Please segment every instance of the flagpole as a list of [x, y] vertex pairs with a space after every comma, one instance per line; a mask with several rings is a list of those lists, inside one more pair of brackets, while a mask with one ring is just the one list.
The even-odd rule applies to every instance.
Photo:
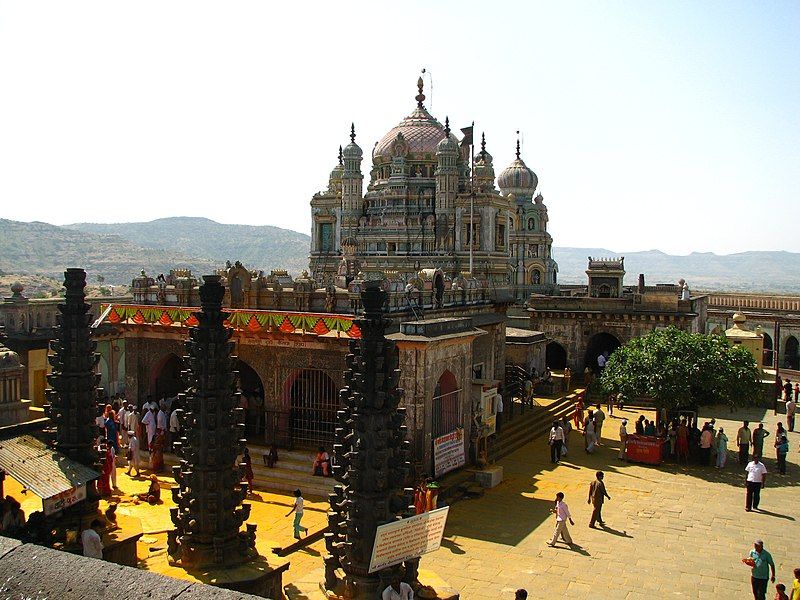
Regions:
[[469, 269], [470, 277], [473, 277], [473, 259], [474, 237], [474, 201], [475, 197], [474, 180], [474, 120], [472, 123], [472, 137], [470, 145], [471, 161], [471, 183], [470, 206], [470, 233], [469, 240], [470, 244], [469, 251]]

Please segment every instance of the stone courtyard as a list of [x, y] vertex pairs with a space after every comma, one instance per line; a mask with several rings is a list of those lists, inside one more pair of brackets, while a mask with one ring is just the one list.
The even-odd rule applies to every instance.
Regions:
[[[766, 465], [770, 472], [759, 512], [745, 513], [743, 475], [731, 447], [728, 464], [722, 471], [712, 467], [664, 465], [657, 467], [620, 462], [616, 437], [621, 414], [632, 421], [641, 411], [623, 410], [605, 421], [603, 445], [593, 456], [584, 453], [581, 435], [572, 434], [570, 454], [557, 466], [551, 465], [546, 441], [540, 438], [499, 462], [505, 470], [504, 482], [478, 499], [458, 501], [452, 508], [441, 549], [423, 557], [422, 568], [440, 575], [465, 598], [511, 598], [518, 587], [527, 588], [531, 598], [606, 598], [611, 599], [749, 597], [749, 569], [739, 562], [757, 538], [763, 538], [776, 563], [779, 581], [790, 582], [792, 569], [800, 565], [796, 560], [798, 463], [798, 433], [791, 433], [788, 475], [776, 474], [770, 436], [765, 445]], [[121, 468], [117, 479], [121, 489], [119, 513], [141, 517], [145, 534], [139, 543], [139, 557], [144, 568], [177, 575], [165, 566], [166, 530], [172, 527], [169, 517], [172, 496], [165, 488], [159, 507], [133, 503], [125, 496], [146, 489], [146, 478], [130, 479]], [[291, 519], [285, 516], [291, 506], [291, 497], [259, 491], [248, 500], [254, 505], [250, 521], [258, 523], [258, 550], [265, 555], [292, 543]], [[285, 556], [292, 565], [283, 578], [288, 598], [300, 599], [314, 597], [299, 593], [295, 585], [321, 569], [325, 543], [319, 541]], [[552, 533], [554, 517], [549, 513], [556, 491], [563, 491], [577, 525], [570, 530], [577, 546], [571, 549], [560, 542], [555, 549], [545, 545]], [[588, 485], [598, 469], [604, 470], [610, 499], [604, 507], [605, 529], [588, 529], [590, 509], [586, 502]], [[701, 422], [714, 416], [732, 440], [741, 417], [757, 423], [760, 418], [772, 433], [777, 419], [771, 412], [751, 410], [732, 415], [727, 408], [701, 412]], [[327, 502], [309, 497], [304, 522], [312, 534], [325, 526]], [[37, 499], [31, 497], [22, 505], [28, 513]], [[12, 481], [7, 483], [7, 491], [19, 497]], [[166, 488], [172, 479], [164, 473], [160, 478]]]

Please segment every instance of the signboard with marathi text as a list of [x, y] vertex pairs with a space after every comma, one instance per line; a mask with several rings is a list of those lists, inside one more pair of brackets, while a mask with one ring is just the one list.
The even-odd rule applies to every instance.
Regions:
[[480, 436], [487, 437], [496, 433], [496, 418], [497, 408], [495, 405], [495, 397], [497, 394], [497, 387], [484, 387], [481, 392], [481, 417], [482, 427], [480, 432]]
[[80, 485], [59, 493], [54, 496], [42, 500], [44, 514], [48, 516], [69, 507], [86, 498], [86, 485]]
[[395, 565], [410, 559], [419, 557], [423, 554], [437, 550], [440, 546], [447, 518], [449, 506], [424, 513], [377, 527], [369, 569], [370, 573]]
[[449, 433], [434, 439], [433, 443], [434, 475], [437, 478], [443, 474], [465, 465], [464, 428], [458, 428]]

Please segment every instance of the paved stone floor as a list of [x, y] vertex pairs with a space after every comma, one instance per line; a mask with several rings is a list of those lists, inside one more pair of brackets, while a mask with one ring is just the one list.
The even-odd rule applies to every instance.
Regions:
[[[788, 476], [774, 474], [775, 462], [769, 437], [766, 464], [770, 470], [760, 512], [744, 512], [744, 476], [731, 447], [727, 468], [665, 465], [658, 467], [625, 463], [617, 459], [619, 416], [615, 414], [604, 427], [604, 445], [591, 457], [583, 452], [581, 435], [572, 432], [572, 451], [560, 465], [552, 466], [544, 439], [535, 441], [499, 462], [505, 469], [505, 481], [479, 499], [459, 501], [451, 509], [442, 548], [424, 557], [422, 567], [442, 576], [468, 600], [475, 598], [512, 598], [515, 588], [526, 587], [531, 598], [613, 599], [664, 598], [749, 598], [749, 569], [739, 562], [759, 536], [776, 559], [779, 580], [790, 581], [792, 569], [800, 566], [798, 498], [800, 434], [791, 433]], [[146, 489], [147, 481], [128, 478], [120, 469], [120, 512], [141, 517], [145, 533], [138, 551], [146, 567], [158, 570], [158, 555], [163, 553], [172, 495], [165, 488], [163, 504], [155, 508], [145, 504], [133, 504], [128, 494]], [[258, 491], [251, 499], [252, 521], [258, 523], [258, 548], [264, 554], [292, 542], [291, 518], [284, 517], [291, 506], [291, 497]], [[578, 546], [572, 549], [561, 543], [554, 549], [546, 545], [555, 525], [550, 511], [556, 491], [564, 491], [577, 525], [570, 530]], [[598, 468], [605, 471], [608, 491], [612, 498], [604, 507], [605, 529], [588, 529], [590, 509], [586, 502], [588, 486]], [[283, 580], [289, 586], [321, 567], [325, 544], [320, 541], [285, 558], [292, 563]], [[777, 418], [763, 410], [737, 414], [735, 422], [727, 409], [705, 410], [700, 419], [714, 416], [733, 441], [739, 418], [762, 419], [772, 433]], [[309, 501], [304, 522], [312, 531], [325, 526], [325, 502]], [[41, 505], [28, 494], [24, 506], [27, 512]], [[626, 410], [623, 414], [632, 420], [640, 413]], [[166, 485], [171, 478], [165, 473], [160, 477]]]

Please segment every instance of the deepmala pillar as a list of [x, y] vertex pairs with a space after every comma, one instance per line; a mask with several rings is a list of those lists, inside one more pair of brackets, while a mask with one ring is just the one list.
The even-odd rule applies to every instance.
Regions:
[[326, 535], [325, 579], [324, 586], [331, 596], [354, 598], [377, 598], [390, 581], [392, 574], [401, 570], [405, 579], [416, 577], [415, 564], [406, 569], [396, 567], [373, 573], [368, 572], [377, 527], [409, 514], [410, 490], [402, 490], [408, 470], [408, 443], [405, 439], [406, 433], [404, 408], [397, 408], [404, 392], [397, 387], [400, 375], [394, 343], [384, 338], [389, 321], [383, 311], [387, 295], [380, 287], [380, 282], [365, 282], [361, 297], [364, 316], [354, 320], [361, 332], [361, 338], [350, 342], [350, 352], [347, 356], [346, 387], [339, 393], [343, 407], [337, 414], [334, 475], [339, 482], [330, 496], [329, 531]]
[[[100, 357], [96, 351], [96, 343], [91, 338], [90, 325], [92, 317], [89, 311], [90, 305], [85, 302], [86, 272], [78, 267], [65, 270], [65, 302], [58, 306], [58, 335], [50, 344], [51, 354], [48, 359], [53, 371], [47, 378], [52, 389], [47, 390], [48, 403], [45, 409], [54, 426], [52, 445], [55, 450], [84, 465], [100, 471], [99, 456], [95, 447], [96, 432], [97, 396], [100, 375], [95, 372]], [[87, 499], [74, 509], [85, 514], [97, 512], [99, 501], [95, 480], [87, 483]]]
[[258, 556], [255, 546], [255, 524], [248, 524], [245, 532], [239, 530], [250, 514], [250, 504], [241, 504], [247, 492], [241, 482], [241, 466], [234, 464], [244, 448], [242, 410], [239, 406], [239, 393], [235, 392], [235, 356], [231, 355], [234, 344], [230, 341], [232, 330], [224, 325], [226, 314], [221, 310], [225, 290], [218, 275], [203, 276], [204, 283], [200, 288], [201, 311], [194, 313], [199, 325], [191, 328], [186, 346], [188, 353], [187, 392], [180, 395], [183, 411], [181, 415], [183, 436], [175, 445], [182, 460], [172, 469], [177, 485], [172, 491], [176, 507], [171, 509], [171, 517], [176, 529], [168, 533], [168, 552], [174, 563], [191, 570], [224, 568], [249, 562]]

